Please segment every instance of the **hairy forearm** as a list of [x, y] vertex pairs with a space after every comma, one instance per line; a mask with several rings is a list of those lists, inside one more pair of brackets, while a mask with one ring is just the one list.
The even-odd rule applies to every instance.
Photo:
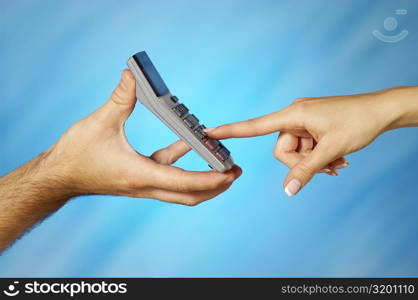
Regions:
[[0, 178], [0, 252], [2, 251], [29, 228], [62, 206], [70, 198], [74, 196], [65, 189], [61, 178], [57, 175], [47, 171], [43, 164], [48, 153], [42, 153], [42, 154], [5, 176]]

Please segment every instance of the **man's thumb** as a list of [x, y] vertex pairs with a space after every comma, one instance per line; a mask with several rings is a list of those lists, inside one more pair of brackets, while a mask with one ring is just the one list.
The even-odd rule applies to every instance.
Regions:
[[135, 106], [136, 100], [136, 81], [130, 70], [124, 70], [122, 73], [121, 78], [117, 86], [113, 92], [111, 96], [104, 106], [97, 111], [105, 121], [113, 125], [119, 125], [123, 124], [132, 112]]
[[291, 169], [284, 183], [284, 187], [285, 191], [288, 196], [293, 196], [299, 192], [313, 177], [316, 173], [322, 169], [331, 162], [335, 160], [338, 155], [332, 151], [328, 144], [322, 141], [320, 141], [315, 147], [312, 152]]

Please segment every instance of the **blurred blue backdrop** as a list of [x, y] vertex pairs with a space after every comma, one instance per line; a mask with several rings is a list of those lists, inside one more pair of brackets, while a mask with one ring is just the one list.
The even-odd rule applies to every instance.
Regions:
[[[15, 1], [0, 3], [0, 137], [1, 143], [0, 174], [4, 175], [52, 145], [69, 126], [94, 110], [107, 99], [117, 82], [128, 57], [137, 51], [147, 50], [172, 92], [177, 95], [209, 126], [250, 118], [284, 107], [297, 97], [367, 92], [394, 86], [418, 84], [418, 36], [417, 1], [348, 0], [331, 1]], [[0, 256], [0, 276], [383, 276], [416, 276], [418, 271], [418, 188], [416, 183], [418, 146], [418, 129], [410, 128], [386, 133], [365, 150], [347, 157], [352, 165], [338, 177], [319, 176], [298, 196], [288, 199], [281, 186], [288, 169], [275, 161], [271, 154], [277, 135], [225, 141], [245, 173], [228, 192], [196, 207], [177, 206], [153, 200], [105, 196], [78, 197], [33, 229]], [[127, 124], [127, 137], [137, 150], [147, 154], [174, 141], [176, 137], [139, 104]], [[376, 29], [392, 35], [408, 29], [409, 35], [399, 43], [384, 43], [371, 34]], [[178, 163], [182, 167], [197, 170], [207, 169], [207, 165], [193, 153]], [[391, 32], [385, 30], [383, 22], [388, 17], [396, 17], [399, 27]], [[395, 9], [408, 10], [407, 15], [395, 15]]]

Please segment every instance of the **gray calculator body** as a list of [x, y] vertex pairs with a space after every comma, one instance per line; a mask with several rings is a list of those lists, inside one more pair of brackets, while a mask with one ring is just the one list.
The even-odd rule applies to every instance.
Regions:
[[177, 97], [172, 95], [146, 53], [142, 51], [130, 57], [127, 63], [136, 80], [136, 95], [139, 101], [161, 120], [164, 123], [178, 136], [200, 155], [208, 163], [210, 167], [220, 172], [225, 172], [231, 169], [234, 163], [229, 151], [220, 141], [207, 137], [203, 130], [205, 126], [199, 123], [197, 117], [190, 113], [187, 107], [183, 104], [179, 102]]

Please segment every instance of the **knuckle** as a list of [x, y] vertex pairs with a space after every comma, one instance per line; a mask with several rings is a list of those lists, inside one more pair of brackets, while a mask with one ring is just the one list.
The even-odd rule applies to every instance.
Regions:
[[154, 160], [158, 160], [161, 150], [159, 150], [154, 152], [153, 152], [150, 157], [150, 158]]
[[284, 165], [288, 165], [287, 160], [287, 152], [283, 150], [281, 146], [277, 144], [276, 145], [273, 150], [273, 154], [274, 158], [280, 162], [286, 164]]
[[301, 162], [298, 166], [297, 171], [301, 177], [302, 176], [304, 179], [308, 179], [314, 176], [315, 175], [315, 171], [314, 171], [308, 166], [305, 163]]
[[120, 86], [118, 86], [113, 92], [111, 96], [112, 101], [117, 104], [123, 104], [125, 96], [125, 92], [123, 91], [122, 90]]
[[193, 197], [189, 197], [191, 198], [186, 198], [181, 201], [182, 204], [186, 206], [193, 207], [193, 206], [197, 206], [200, 202], [197, 198]]
[[185, 183], [180, 180], [175, 180], [174, 183], [174, 190], [180, 192], [188, 192], [190, 191], [190, 187], [188, 187]]
[[273, 154], [274, 158], [276, 158], [278, 161], [283, 162], [283, 153], [280, 148], [281, 147], [276, 146], [273, 150]]
[[308, 105], [309, 107], [309, 102], [300, 101], [298, 102], [293, 102], [295, 103], [291, 104], [290, 109], [294, 110], [294, 112], [300, 115], [302, 115], [306, 112]]
[[165, 163], [170, 164], [172, 164], [176, 162], [177, 161], [177, 157], [172, 153], [170, 153], [172, 152], [168, 153], [166, 157], [168, 158], [165, 160]]
[[159, 163], [164, 164], [172, 164], [174, 161], [175, 163], [175, 158], [174, 154], [170, 152], [167, 148], [165, 148], [154, 152], [151, 156], [151, 158]]

